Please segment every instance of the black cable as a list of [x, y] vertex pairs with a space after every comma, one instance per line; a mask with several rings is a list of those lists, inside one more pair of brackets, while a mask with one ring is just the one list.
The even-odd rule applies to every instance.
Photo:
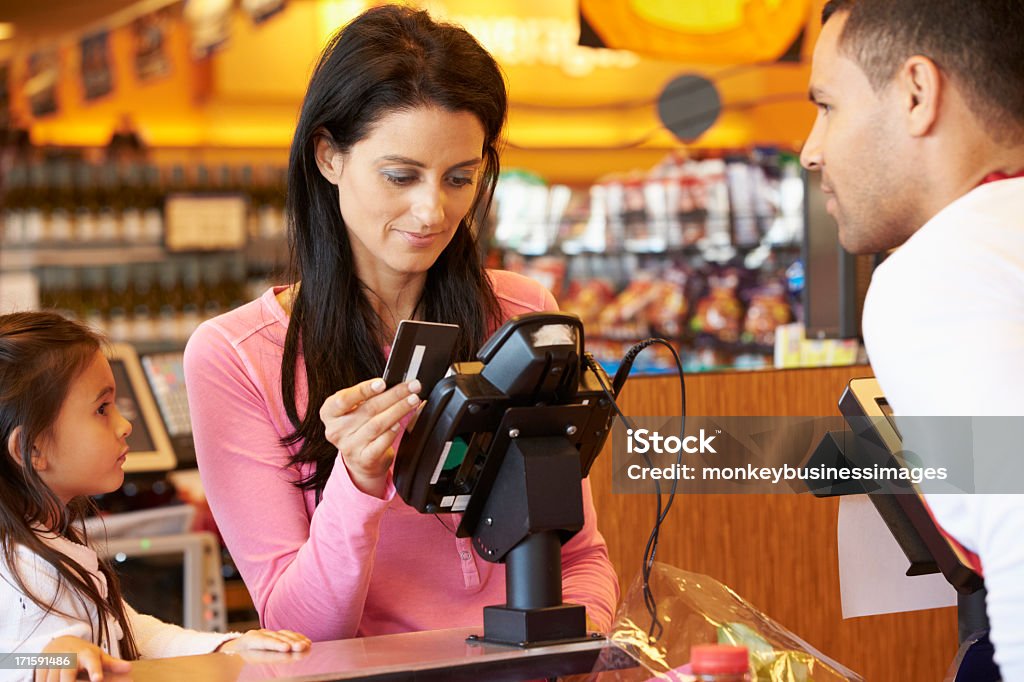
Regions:
[[[658, 344], [666, 346], [672, 354], [680, 381], [681, 414], [680, 438], [685, 436], [686, 397], [685, 392], [685, 378], [681, 360], [674, 346], [664, 338], [649, 338], [631, 347], [624, 357], [613, 381], [614, 395], [605, 384], [602, 377], [603, 371], [598, 371], [596, 360], [589, 354], [585, 355], [586, 361], [593, 371], [603, 391], [610, 402], [616, 415], [628, 429], [634, 429], [633, 423], [622, 413], [615, 399], [627, 379], [634, 362], [639, 353], [651, 345]], [[653, 479], [656, 497], [656, 520], [644, 549], [642, 573], [644, 602], [652, 620], [647, 636], [653, 642], [660, 638], [664, 629], [657, 614], [657, 605], [650, 587], [650, 576], [657, 550], [661, 526], [673, 504], [677, 489], [678, 479], [673, 477], [667, 500], [663, 508], [661, 496], [661, 488], [658, 479]], [[652, 462], [644, 451], [642, 455], [646, 465], [653, 468]], [[677, 452], [676, 471], [681, 463], [682, 451]]]
[[446, 531], [450, 534], [455, 535], [455, 530], [447, 526], [447, 525], [436, 512], [431, 515], [433, 515]]
[[[657, 605], [649, 584], [649, 578], [652, 564], [648, 559], [652, 545], [652, 540], [655, 546], [662, 516], [661, 488], [658, 479], [652, 479], [655, 488], [656, 510], [656, 516], [655, 525], [644, 549], [642, 566], [643, 588], [644, 603], [652, 620], [648, 635], [653, 641], [661, 636], [663, 629], [657, 614]], [[586, 358], [615, 414], [630, 431], [634, 429], [633, 423], [626, 417], [617, 404], [615, 397], [605, 384], [601, 373], [596, 366], [596, 360], [588, 353]], [[633, 360], [645, 342], [641, 342], [630, 349], [616, 375], [617, 380], [624, 368], [627, 375]], [[653, 464], [645, 451], [642, 456], [645, 463], [649, 468], [653, 468]]]

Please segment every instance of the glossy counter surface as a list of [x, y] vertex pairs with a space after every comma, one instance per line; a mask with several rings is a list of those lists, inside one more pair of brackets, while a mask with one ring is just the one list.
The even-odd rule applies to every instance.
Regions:
[[480, 632], [482, 627], [430, 631], [314, 643], [309, 651], [296, 654], [284, 654], [269, 652], [248, 652], [243, 655], [212, 654], [134, 662], [131, 675], [104, 675], [109, 682], [150, 682], [254, 682], [258, 680], [287, 680], [309, 682], [332, 680], [518, 680], [589, 672], [607, 642], [601, 637], [582, 642], [525, 649], [467, 642], [467, 636]]

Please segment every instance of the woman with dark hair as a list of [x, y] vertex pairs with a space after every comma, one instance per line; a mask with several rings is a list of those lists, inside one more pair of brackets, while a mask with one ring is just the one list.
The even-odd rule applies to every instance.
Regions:
[[[293, 285], [270, 289], [259, 299], [201, 325], [187, 345], [185, 366], [198, 462], [210, 507], [265, 625], [301, 629], [316, 641], [481, 623], [483, 606], [504, 602], [504, 569], [476, 558], [469, 540], [397, 499], [390, 471], [400, 437], [420, 402], [416, 380], [385, 390], [382, 374], [387, 347], [401, 319], [456, 323], [460, 329], [454, 357], [469, 360], [503, 320], [521, 313], [556, 309], [552, 295], [535, 282], [508, 272], [484, 271], [476, 242], [475, 227], [488, 211], [499, 169], [498, 145], [507, 110], [505, 84], [495, 60], [462, 28], [433, 21], [426, 12], [388, 5], [367, 11], [340, 31], [325, 48], [308, 87], [290, 152], [288, 210]], [[608, 628], [619, 592], [596, 521], [588, 482], [584, 482], [585, 526], [563, 549], [564, 599], [584, 605], [594, 626]]]

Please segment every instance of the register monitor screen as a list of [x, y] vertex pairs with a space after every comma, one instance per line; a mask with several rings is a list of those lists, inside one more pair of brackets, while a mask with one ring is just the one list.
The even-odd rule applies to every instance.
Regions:
[[127, 344], [111, 344], [108, 357], [115, 381], [117, 398], [116, 405], [121, 414], [132, 423], [132, 432], [128, 439], [129, 451], [124, 467], [124, 472], [139, 472], [162, 471], [173, 469], [176, 464], [174, 451], [135, 349]]
[[178, 469], [196, 467], [196, 458], [184, 374], [183, 355], [181, 351], [147, 353], [140, 358], [142, 366], [151, 388], [174, 450]]
[[169, 435], [172, 439], [182, 436], [191, 436], [191, 425], [184, 380], [183, 352], [167, 352], [165, 353], [147, 354], [141, 357], [141, 362]]

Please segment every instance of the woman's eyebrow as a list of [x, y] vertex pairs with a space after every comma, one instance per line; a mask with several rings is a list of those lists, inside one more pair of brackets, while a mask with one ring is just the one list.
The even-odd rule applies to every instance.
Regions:
[[406, 164], [422, 168], [427, 167], [424, 163], [411, 158], [398, 155], [385, 155], [377, 159], [378, 162], [383, 161]]
[[[385, 155], [377, 159], [378, 162], [384, 162], [399, 163], [414, 166], [420, 168], [427, 168], [426, 164], [420, 161], [411, 158], [398, 155]], [[457, 163], [450, 167], [449, 170], [475, 165], [480, 163], [483, 159], [478, 157]]]

